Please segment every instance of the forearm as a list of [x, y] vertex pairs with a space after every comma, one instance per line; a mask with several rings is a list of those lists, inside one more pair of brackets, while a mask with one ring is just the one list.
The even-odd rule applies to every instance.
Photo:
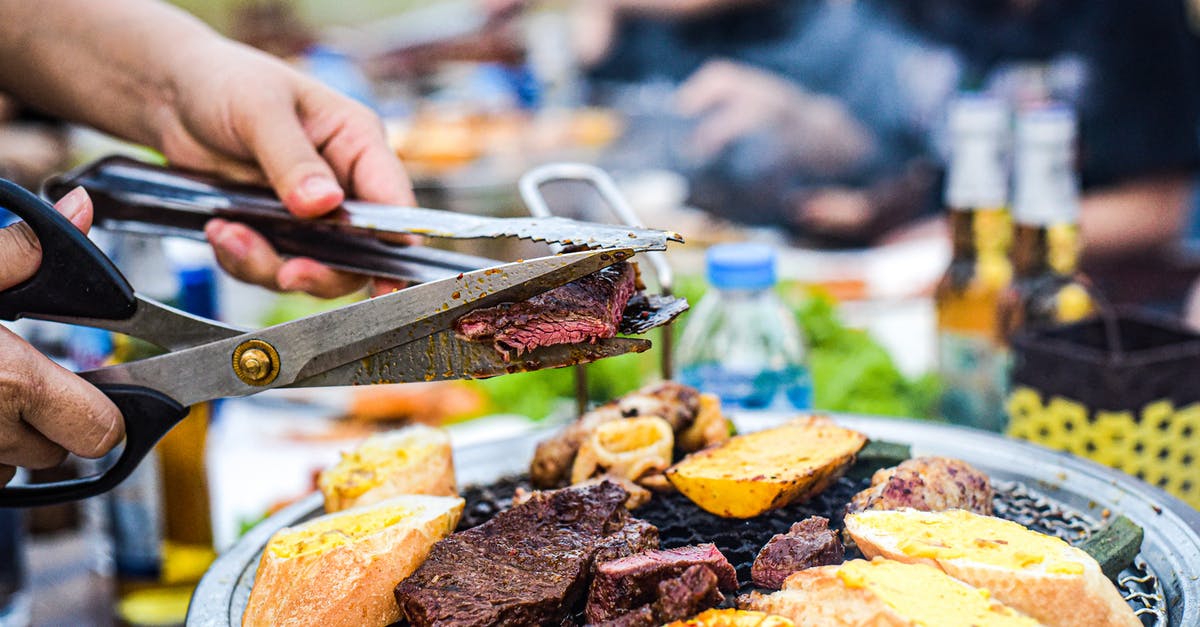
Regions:
[[1183, 175], [1172, 175], [1127, 182], [1112, 188], [1087, 193], [1082, 200], [1081, 217], [1081, 231], [1087, 257], [1107, 258], [1124, 256], [1177, 243], [1185, 227], [1192, 187], [1190, 178]]
[[27, 0], [0, 0], [0, 89], [29, 104], [67, 119], [84, 123], [132, 141], [157, 147], [161, 138], [158, 126], [164, 108], [173, 99], [172, 66], [186, 61], [203, 44], [216, 40], [216, 34], [195, 18], [171, 6], [150, 0], [54, 0], [46, 3]]

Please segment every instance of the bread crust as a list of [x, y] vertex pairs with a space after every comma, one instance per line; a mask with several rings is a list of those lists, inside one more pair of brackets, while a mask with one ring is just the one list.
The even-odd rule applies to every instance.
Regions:
[[831, 565], [807, 569], [793, 574], [785, 582], [783, 590], [769, 594], [753, 592], [738, 599], [738, 608], [782, 616], [791, 620], [796, 627], [914, 627], [912, 622], [899, 616], [866, 589], [848, 589], [837, 575], [838, 565]]
[[986, 589], [1003, 603], [1051, 627], [1140, 627], [1142, 623], [1126, 603], [1115, 586], [1105, 577], [1096, 561], [1080, 549], [1067, 545], [1058, 557], [1083, 565], [1082, 574], [1048, 573], [1030, 569], [1016, 569], [981, 563], [965, 558], [942, 558], [916, 557], [905, 554], [899, 547], [902, 539], [899, 535], [879, 533], [860, 523], [856, 514], [846, 517], [846, 531], [867, 558], [880, 556], [902, 562], [927, 564], [973, 586]]
[[453, 532], [465, 502], [459, 497], [407, 496], [325, 516], [296, 527], [282, 529], [272, 537], [272, 542], [281, 536], [330, 517], [352, 518], [401, 503], [424, 503], [422, 512], [367, 536], [322, 552], [302, 554], [294, 557], [280, 557], [268, 548], [262, 555], [242, 622], [245, 627], [289, 626], [352, 627], [385, 626], [400, 620], [400, 613], [393, 594], [395, 585], [410, 575], [423, 563], [435, 543]]

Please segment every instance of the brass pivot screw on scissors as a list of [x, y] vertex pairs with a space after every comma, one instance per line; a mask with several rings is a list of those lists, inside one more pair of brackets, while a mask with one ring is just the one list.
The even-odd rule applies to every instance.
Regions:
[[[650, 348], [647, 340], [616, 337], [590, 343], [545, 346], [507, 362], [490, 344], [464, 341], [453, 334], [453, 322], [470, 310], [525, 299], [634, 256], [636, 247], [612, 248], [551, 256], [468, 271], [294, 321], [257, 330], [245, 330], [184, 313], [137, 294], [109, 258], [49, 204], [11, 182], [0, 180], [0, 205], [26, 221], [40, 241], [44, 257], [36, 274], [24, 283], [0, 293], [0, 319], [36, 318], [93, 327], [133, 335], [170, 351], [160, 356], [79, 373], [116, 403], [125, 420], [126, 439], [116, 464], [99, 474], [63, 482], [0, 489], [0, 507], [38, 506], [85, 498], [105, 492], [124, 480], [162, 437], [186, 415], [188, 406], [218, 398], [244, 396], [275, 388], [355, 385], [488, 377], [515, 372], [567, 366]], [[576, 237], [586, 237], [591, 225], [579, 222]]]

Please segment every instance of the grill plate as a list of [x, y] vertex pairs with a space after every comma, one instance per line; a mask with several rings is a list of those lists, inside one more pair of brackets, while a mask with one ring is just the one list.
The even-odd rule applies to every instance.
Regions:
[[[912, 444], [913, 455], [943, 455], [961, 458], [988, 473], [997, 492], [997, 514], [1076, 543], [1097, 528], [1107, 513], [1125, 515], [1147, 530], [1142, 550], [1134, 565], [1119, 576], [1123, 594], [1138, 611], [1145, 625], [1176, 627], [1200, 625], [1200, 513], [1158, 489], [1086, 460], [992, 434], [938, 424], [891, 419], [833, 416], [838, 423], [875, 438]], [[749, 566], [758, 549], [773, 534], [786, 530], [790, 523], [813, 513], [830, 516], [864, 483], [845, 479], [811, 502], [748, 521], [730, 521], [706, 515], [678, 495], [662, 497], [634, 513], [660, 526], [663, 547], [707, 541], [716, 543], [737, 568], [740, 581], [749, 582]], [[276, 530], [320, 514], [321, 499], [318, 493], [284, 510], [251, 531], [216, 561], [195, 591], [186, 624], [208, 626], [239, 625], [262, 548]], [[465, 485], [483, 485], [487, 488], [463, 490], [468, 501], [463, 524], [478, 524], [506, 505], [517, 482], [498, 478], [524, 473], [536, 443], [548, 435], [551, 429], [454, 451], [460, 481]], [[754, 412], [733, 417], [742, 433], [778, 425], [791, 416]], [[716, 519], [725, 531], [705, 529], [704, 517]]]

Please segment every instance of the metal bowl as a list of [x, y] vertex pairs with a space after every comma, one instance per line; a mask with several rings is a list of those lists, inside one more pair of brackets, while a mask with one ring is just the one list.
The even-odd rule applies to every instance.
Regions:
[[[994, 482], [1019, 495], [1023, 507], [1074, 527], [1095, 528], [1106, 516], [1124, 514], [1146, 530], [1139, 560], [1121, 575], [1122, 586], [1147, 625], [1200, 626], [1200, 513], [1165, 492], [1124, 474], [1077, 457], [986, 432], [926, 422], [851, 416], [834, 416], [838, 423], [861, 431], [872, 438], [912, 444], [913, 455], [940, 455], [961, 458], [987, 472]], [[250, 531], [215, 562], [195, 590], [187, 617], [187, 626], [239, 626], [262, 550], [274, 531], [322, 514], [322, 496], [315, 494], [283, 510]], [[536, 444], [550, 432], [546, 430], [458, 449], [454, 457], [461, 484], [490, 483], [500, 477], [525, 471]], [[792, 415], [764, 413], [745, 413], [733, 417], [740, 431], [749, 432], [780, 424]]]

